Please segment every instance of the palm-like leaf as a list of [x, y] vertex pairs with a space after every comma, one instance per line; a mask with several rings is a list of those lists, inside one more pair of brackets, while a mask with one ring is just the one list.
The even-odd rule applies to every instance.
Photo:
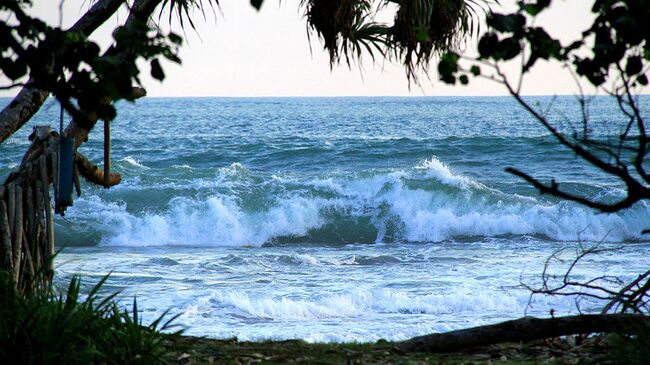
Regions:
[[[477, 33], [480, 15], [484, 14], [491, 3], [497, 3], [497, 0], [380, 0], [302, 0], [301, 5], [305, 10], [308, 32], [314, 32], [323, 41], [325, 49], [329, 52], [331, 64], [339, 63], [343, 58], [349, 66], [351, 59], [360, 59], [365, 50], [375, 61], [375, 53], [398, 60], [405, 65], [408, 78], [417, 82], [416, 72], [420, 69], [427, 70], [431, 58], [435, 55], [458, 47], [466, 35]], [[388, 8], [389, 3], [397, 6], [392, 25], [374, 22], [378, 11]]]
[[192, 29], [196, 29], [192, 17], [192, 13], [194, 9], [200, 10], [205, 19], [205, 11], [208, 6], [214, 11], [215, 6], [219, 7], [219, 0], [205, 0], [205, 5], [203, 0], [163, 0], [159, 16], [159, 18], [161, 17], [164, 9], [169, 5], [169, 22], [171, 25], [174, 13], [178, 17], [181, 28], [184, 28], [185, 20], [189, 23]]

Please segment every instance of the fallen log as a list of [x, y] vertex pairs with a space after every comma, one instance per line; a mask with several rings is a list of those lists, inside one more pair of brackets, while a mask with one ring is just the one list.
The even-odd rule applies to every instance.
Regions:
[[438, 353], [445, 352], [453, 352], [479, 346], [483, 346], [509, 342], [524, 342], [555, 337], [572, 335], [598, 333], [616, 333], [627, 332], [643, 325], [650, 326], [650, 316], [636, 314], [593, 314], [541, 319], [533, 317], [526, 317], [501, 323], [470, 328], [443, 333], [420, 336], [397, 343], [398, 348], [405, 351]]

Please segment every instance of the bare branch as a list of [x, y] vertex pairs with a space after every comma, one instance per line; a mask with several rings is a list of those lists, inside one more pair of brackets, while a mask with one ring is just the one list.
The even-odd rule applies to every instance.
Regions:
[[596, 202], [584, 197], [566, 192], [559, 189], [559, 184], [553, 180], [550, 185], [545, 185], [538, 180], [523, 172], [517, 169], [509, 167], [505, 169], [505, 171], [522, 178], [539, 190], [541, 194], [549, 194], [564, 199], [576, 202], [592, 208], [600, 210], [602, 212], [615, 212], [625, 208], [631, 207], [635, 203], [641, 199], [645, 199], [650, 197], [650, 191], [642, 186], [640, 190], [629, 191], [627, 196], [618, 202], [611, 204]]

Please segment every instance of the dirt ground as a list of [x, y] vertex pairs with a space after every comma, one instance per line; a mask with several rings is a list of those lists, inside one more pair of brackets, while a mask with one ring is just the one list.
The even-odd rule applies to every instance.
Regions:
[[372, 344], [311, 344], [301, 341], [240, 342], [236, 339], [220, 340], [183, 336], [166, 344], [173, 349], [167, 361], [172, 364], [414, 364], [535, 364], [613, 364], [612, 347], [606, 337], [597, 337], [584, 339], [580, 337], [559, 338], [522, 344], [510, 343], [445, 354], [415, 353], [405, 353], [394, 343], [382, 341]]

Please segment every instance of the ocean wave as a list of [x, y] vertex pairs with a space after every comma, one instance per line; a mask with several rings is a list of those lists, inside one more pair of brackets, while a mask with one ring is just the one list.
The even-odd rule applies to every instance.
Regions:
[[513, 296], [494, 296], [468, 293], [448, 294], [411, 295], [405, 292], [389, 289], [356, 289], [344, 293], [324, 296], [319, 298], [305, 299], [266, 296], [258, 297], [252, 296], [242, 291], [230, 290], [213, 292], [209, 301], [219, 308], [227, 308], [231, 314], [253, 319], [288, 320], [314, 320], [328, 318], [355, 317], [367, 316], [372, 313], [391, 314], [445, 314], [463, 312], [486, 311], [511, 311], [521, 308], [522, 304], [518, 298]]
[[[110, 203], [94, 195], [81, 197], [69, 211], [69, 218], [84, 221], [101, 232], [102, 244], [133, 246], [191, 245], [259, 246], [265, 244], [283, 244], [296, 242], [341, 244], [350, 243], [413, 242], [435, 242], [472, 237], [488, 237], [514, 235], [542, 236], [555, 240], [621, 241], [638, 239], [650, 216], [650, 208], [643, 202], [619, 214], [599, 214], [590, 209], [566, 202], [545, 201], [537, 198], [506, 194], [486, 186], [470, 178], [455, 174], [434, 156], [413, 168], [336, 175], [322, 178], [280, 177], [275, 175], [261, 176], [238, 163], [220, 169], [212, 185], [205, 179], [199, 179], [200, 187], [190, 187], [197, 195], [173, 197], [165, 207], [143, 212], [129, 212], [128, 202]], [[145, 189], [137, 198], [147, 197]], [[217, 185], [221, 191], [213, 191]]]
[[131, 156], [127, 156], [117, 161], [120, 163], [126, 166], [131, 167], [135, 167], [141, 169], [149, 170], [150, 168], [140, 163], [138, 160]]

